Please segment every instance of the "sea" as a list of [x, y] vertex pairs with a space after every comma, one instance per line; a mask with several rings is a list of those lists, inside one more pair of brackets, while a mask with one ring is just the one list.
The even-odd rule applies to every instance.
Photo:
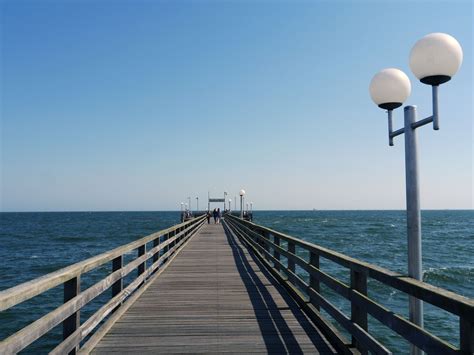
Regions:
[[[0, 213], [0, 291], [93, 256], [170, 226], [179, 223], [180, 212], [46, 212], [42, 213]], [[314, 210], [310, 211], [254, 211], [254, 222], [284, 233], [396, 272], [407, 274], [407, 244], [405, 211], [326, 211]], [[423, 279], [428, 283], [474, 299], [474, 210], [423, 210], [422, 217]], [[4, 339], [60, 305], [62, 301], [62, 288], [58, 287], [10, 309], [0, 313], [0, 340]], [[425, 328], [440, 338], [459, 346], [459, 319], [440, 309], [425, 303]], [[408, 296], [377, 281], [368, 279], [368, 292], [370, 297], [401, 316], [408, 317]], [[369, 316], [369, 331], [395, 354], [407, 354], [410, 346], [398, 335]], [[22, 352], [33, 354], [48, 353], [61, 339], [61, 325], [57, 327]], [[348, 270], [322, 258], [321, 269], [344, 282], [349, 283]], [[342, 311], [350, 316], [350, 303], [326, 287], [322, 286], [322, 294]], [[85, 275], [81, 281], [83, 290], [101, 279], [111, 269], [108, 265]], [[81, 320], [85, 319], [107, 301], [110, 296], [108, 291], [87, 305], [81, 313]], [[296, 269], [304, 279], [308, 278], [301, 269]], [[134, 255], [128, 255], [125, 261], [133, 259]]]

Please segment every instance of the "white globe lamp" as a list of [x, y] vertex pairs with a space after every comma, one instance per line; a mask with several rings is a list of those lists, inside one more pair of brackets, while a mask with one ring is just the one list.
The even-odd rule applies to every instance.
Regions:
[[409, 59], [409, 64], [413, 73], [422, 83], [434, 86], [437, 86], [448, 81], [454, 76], [461, 66], [463, 59], [463, 53], [462, 48], [458, 41], [453, 37], [444, 33], [432, 33], [425, 36], [416, 42], [411, 51]]
[[401, 106], [409, 96], [411, 92], [411, 84], [409, 79], [403, 71], [395, 68], [389, 68], [381, 70], [372, 79], [369, 87], [369, 91], [372, 99], [380, 108], [387, 110], [392, 110]]

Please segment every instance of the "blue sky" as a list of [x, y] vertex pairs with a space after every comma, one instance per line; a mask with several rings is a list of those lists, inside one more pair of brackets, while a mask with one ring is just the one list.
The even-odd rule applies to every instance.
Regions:
[[[199, 196], [203, 205], [209, 189], [214, 196], [228, 190], [232, 199], [244, 187], [257, 209], [401, 209], [405, 208], [404, 147], [403, 137], [396, 137], [394, 147], [388, 147], [386, 115], [371, 102], [367, 87], [373, 75], [384, 67], [397, 67], [407, 72], [412, 82], [412, 94], [405, 104], [417, 104], [420, 118], [431, 115], [431, 88], [418, 82], [408, 67], [408, 54], [415, 41], [430, 32], [446, 32], [457, 38], [464, 50], [464, 63], [454, 80], [440, 87], [441, 130], [436, 132], [427, 126], [419, 130], [422, 209], [472, 208], [473, 194], [473, 73], [472, 69], [473, 11], [472, 1], [315, 1], [311, 2], [275, 1], [2, 1], [1, 152], [1, 211], [148, 210], [177, 209], [187, 196]], [[395, 111], [395, 128], [402, 126], [402, 110]]]

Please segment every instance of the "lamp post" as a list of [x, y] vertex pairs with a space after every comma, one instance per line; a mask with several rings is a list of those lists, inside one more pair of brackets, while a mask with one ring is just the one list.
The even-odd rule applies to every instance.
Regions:
[[[407, 227], [408, 251], [408, 276], [418, 280], [422, 280], [422, 255], [420, 201], [418, 166], [417, 140], [416, 129], [432, 122], [434, 131], [439, 129], [438, 99], [438, 85], [448, 82], [461, 66], [463, 55], [461, 46], [453, 36], [442, 33], [432, 33], [419, 40], [411, 50], [409, 63], [412, 71], [421, 82], [432, 86], [432, 101], [433, 113], [430, 117], [417, 121], [417, 115], [416, 106], [404, 106], [404, 127], [393, 132], [392, 119], [392, 111], [401, 106], [411, 93], [411, 84], [407, 76], [400, 70], [393, 68], [385, 69], [376, 74], [371, 81], [369, 90], [373, 101], [388, 113], [388, 131], [389, 145], [393, 147], [393, 138], [405, 133], [405, 161], [406, 183]], [[423, 328], [423, 302], [415, 297], [409, 296], [409, 313], [410, 321]], [[411, 344], [411, 354], [422, 354], [421, 350]]]
[[240, 196], [240, 217], [243, 218], [243, 199], [245, 194], [245, 190], [241, 189], [239, 194]]
[[231, 204], [232, 200], [230, 199], [228, 200], [229, 208], [229, 213], [231, 210]]
[[236, 210], [236, 206], [237, 198], [235, 195], [234, 200], [234, 210]]
[[226, 199], [227, 193], [228, 192], [224, 191], [224, 212], [226, 209]]
[[249, 209], [249, 204], [247, 201], [246, 206], [246, 211], [248, 215]]
[[250, 213], [253, 213], [253, 202], [250, 202]]
[[188, 199], [189, 212], [190, 210], [190, 213], [192, 208], [191, 203], [191, 197], [186, 198]]
[[200, 197], [196, 196], [196, 201], [197, 205], [196, 212], [200, 211], [199, 210], [199, 198]]
[[184, 204], [185, 203], [181, 202], [181, 214], [183, 212]]

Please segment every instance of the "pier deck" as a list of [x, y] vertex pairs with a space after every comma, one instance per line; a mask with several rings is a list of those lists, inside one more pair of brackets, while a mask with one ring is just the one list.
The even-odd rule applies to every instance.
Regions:
[[186, 245], [167, 268], [113, 326], [95, 347], [93, 353], [195, 353], [311, 353], [332, 354], [336, 352], [287, 292], [240, 242], [234, 235], [226, 235], [222, 225], [206, 224]]

